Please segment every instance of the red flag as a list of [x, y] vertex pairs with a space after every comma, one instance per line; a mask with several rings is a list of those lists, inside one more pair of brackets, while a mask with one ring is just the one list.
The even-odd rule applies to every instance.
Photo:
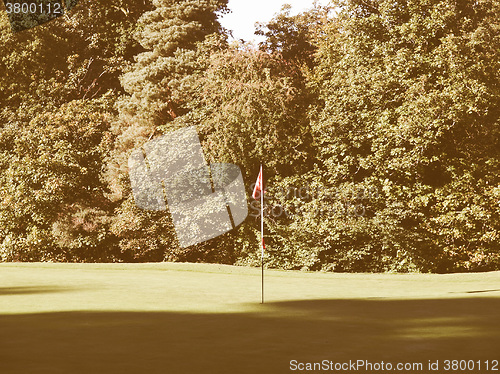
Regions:
[[260, 170], [255, 186], [252, 196], [254, 199], [259, 200], [260, 198], [260, 193], [262, 192], [263, 188], [263, 180], [262, 165], [260, 169]]

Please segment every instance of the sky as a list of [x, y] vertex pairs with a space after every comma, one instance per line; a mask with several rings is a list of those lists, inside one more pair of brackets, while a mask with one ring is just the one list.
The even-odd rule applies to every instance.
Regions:
[[[229, 0], [228, 6], [232, 13], [224, 15], [220, 20], [223, 27], [233, 31], [233, 37], [236, 39], [243, 39], [247, 41], [262, 41], [262, 37], [254, 35], [255, 28], [254, 26], [255, 22], [265, 22], [270, 21], [275, 13], [279, 12], [283, 4], [287, 3], [292, 5], [292, 14], [296, 14], [312, 8], [313, 0]], [[320, 0], [319, 4], [327, 4], [329, 0]]]

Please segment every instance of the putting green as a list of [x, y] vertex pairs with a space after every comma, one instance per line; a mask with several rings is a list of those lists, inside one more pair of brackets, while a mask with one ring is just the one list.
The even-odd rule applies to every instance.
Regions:
[[[357, 372], [390, 372], [376, 369], [378, 363], [392, 363], [394, 372], [398, 363], [421, 363], [422, 367], [400, 372], [500, 373], [500, 364], [494, 372], [495, 360], [500, 360], [500, 272], [468, 274], [433, 275], [427, 274], [337, 274], [266, 271], [266, 304], [260, 305], [260, 269], [202, 264], [68, 264], [0, 263], [0, 373], [93, 373], [232, 373], [250, 373], [337, 372], [333, 370], [298, 370], [308, 363], [330, 362], [339, 364], [363, 359], [375, 365], [371, 371], [359, 366]], [[445, 370], [447, 360], [467, 360], [469, 367], [464, 371]], [[428, 370], [429, 360], [439, 363], [439, 371]]]

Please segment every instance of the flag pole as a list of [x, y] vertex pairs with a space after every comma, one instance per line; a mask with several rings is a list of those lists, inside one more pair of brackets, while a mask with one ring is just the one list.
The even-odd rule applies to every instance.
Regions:
[[263, 214], [264, 201], [263, 196], [264, 198], [264, 180], [262, 164], [261, 163], [262, 182], [260, 194], [261, 200], [261, 304], [264, 304], [264, 212]]

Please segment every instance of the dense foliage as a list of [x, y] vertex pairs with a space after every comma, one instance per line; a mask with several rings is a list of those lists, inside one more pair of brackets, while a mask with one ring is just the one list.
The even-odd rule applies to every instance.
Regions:
[[363, 191], [376, 190], [376, 196], [363, 202], [367, 213], [362, 219], [331, 216], [311, 222], [304, 220], [300, 226], [303, 230], [317, 225], [309, 237], [322, 244], [318, 249], [318, 262], [323, 266], [353, 270], [408, 270], [413, 269], [442, 271], [490, 269], [498, 267], [500, 259], [500, 223], [498, 197], [500, 178], [500, 105], [500, 4], [496, 1], [444, 1], [387, 1], [374, 2], [356, 1], [340, 2], [338, 15], [329, 24], [319, 44], [318, 63], [312, 83], [322, 103], [312, 114], [314, 136], [320, 144], [321, 173], [312, 179], [328, 188]]
[[0, 220], [0, 255], [3, 260], [37, 260], [112, 261], [117, 259], [114, 253], [117, 246], [109, 228], [109, 219], [114, 213], [112, 204], [107, 197], [108, 189], [101, 176], [105, 159], [113, 147], [113, 139], [110, 129], [116, 115], [114, 104], [122, 90], [119, 79], [124, 67], [142, 48], [132, 37], [138, 17], [152, 6], [148, 2], [123, 0], [110, 7], [107, 1], [80, 1], [69, 15], [23, 32], [12, 33], [4, 11], [0, 20], [0, 134], [1, 144], [0, 187], [1, 193]]
[[119, 116], [113, 127], [113, 133], [116, 137], [115, 146], [107, 162], [104, 177], [111, 191], [110, 199], [117, 205], [112, 221], [111, 230], [116, 237], [124, 259], [130, 261], [186, 260], [189, 252], [178, 247], [173, 224], [168, 212], [147, 211], [139, 209], [135, 204], [128, 176], [128, 158], [133, 150], [142, 147], [148, 140], [178, 127], [173, 120], [189, 113], [189, 105], [197, 79], [207, 67], [207, 59], [211, 51], [215, 50], [225, 43], [225, 39], [221, 36], [221, 27], [216, 18], [216, 12], [225, 10], [226, 0], [197, 1], [193, 0], [174, 1], [170, 0], [155, 0], [153, 9], [143, 14], [138, 21], [138, 28], [135, 37], [145, 51], [136, 56], [134, 64], [130, 65], [120, 80], [126, 92], [117, 102]]
[[[0, 258], [4, 261], [201, 261], [251, 265], [259, 263], [259, 203], [249, 196], [261, 162], [265, 165], [266, 199], [267, 265], [278, 268], [341, 271], [471, 271], [500, 269], [500, 4], [495, 0], [379, 0], [338, 0], [329, 7], [316, 6], [306, 13], [292, 16], [288, 6], [269, 23], [260, 25], [257, 32], [266, 39], [257, 46], [229, 42], [217, 16], [227, 11], [227, 0], [122, 0], [113, 2], [81, 0], [69, 15], [20, 33], [11, 33], [6, 16], [0, 18]], [[176, 129], [196, 125], [208, 163], [229, 162], [241, 167], [249, 198], [249, 216], [243, 224], [224, 235], [189, 248], [180, 248], [169, 212], [139, 210], [131, 191], [127, 162], [129, 155], [148, 141]]]

